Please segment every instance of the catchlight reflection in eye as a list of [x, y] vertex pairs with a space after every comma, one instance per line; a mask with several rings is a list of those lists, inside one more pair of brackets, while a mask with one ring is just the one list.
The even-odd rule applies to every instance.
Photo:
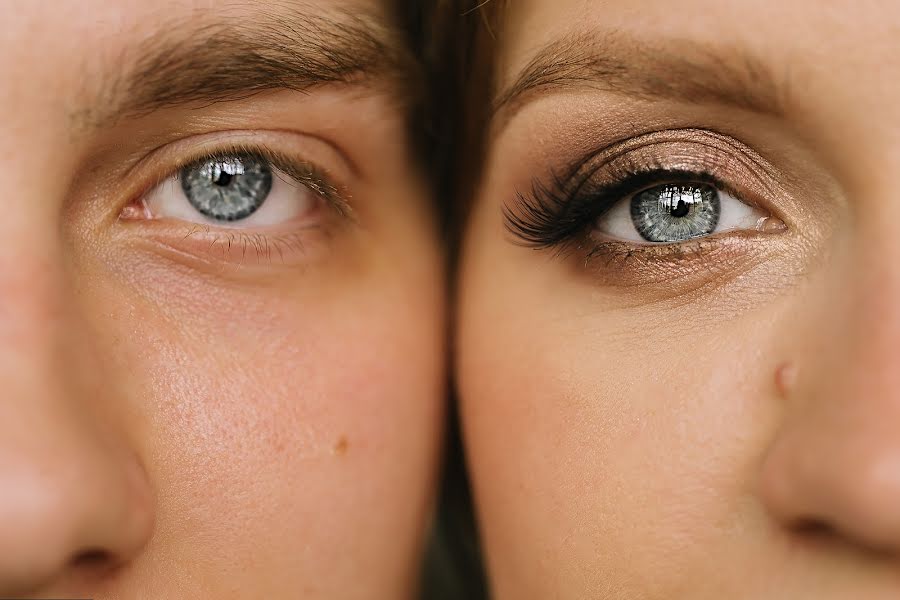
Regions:
[[766, 213], [741, 201], [709, 184], [701, 183], [670, 183], [654, 186], [620, 201], [597, 221], [594, 234], [607, 238], [644, 243], [676, 243], [734, 229], [758, 229], [764, 226], [768, 218]]
[[142, 197], [142, 218], [175, 219], [193, 223], [235, 228], [274, 226], [303, 216], [315, 208], [321, 195], [302, 182], [272, 166], [265, 158], [248, 154], [235, 154], [203, 158], [180, 169], [174, 177], [168, 177]]
[[250, 216], [263, 204], [272, 188], [272, 171], [264, 161], [251, 157], [228, 157], [221, 159], [211, 159], [183, 168], [180, 174], [181, 186], [185, 196], [192, 206], [203, 214], [215, 220], [228, 221], [236, 221]]

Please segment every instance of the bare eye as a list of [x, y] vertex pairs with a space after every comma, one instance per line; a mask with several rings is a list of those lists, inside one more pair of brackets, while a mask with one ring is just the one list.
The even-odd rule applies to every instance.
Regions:
[[229, 227], [272, 226], [302, 216], [314, 208], [319, 196], [308, 187], [276, 169], [264, 158], [247, 154], [237, 154], [204, 158], [185, 166], [173, 177], [162, 182], [143, 197], [143, 205], [154, 218], [173, 218], [197, 223]]
[[734, 229], [753, 229], [768, 215], [707, 183], [669, 183], [651, 187], [619, 202], [596, 222], [595, 233], [614, 239], [647, 243], [676, 243]]

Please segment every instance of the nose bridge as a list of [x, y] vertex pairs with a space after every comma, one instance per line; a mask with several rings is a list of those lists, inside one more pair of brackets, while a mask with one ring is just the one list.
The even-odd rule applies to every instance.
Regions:
[[884, 127], [866, 143], [871, 160], [844, 181], [848, 202], [847, 213], [837, 225], [828, 263], [810, 296], [809, 335], [816, 339], [817, 349], [810, 358], [816, 381], [808, 378], [807, 385], [817, 390], [812, 394], [826, 403], [846, 411], [847, 418], [859, 411], [874, 407], [883, 417], [900, 407], [900, 303], [900, 198], [895, 176], [900, 166], [900, 128]]
[[853, 193], [852, 198], [860, 198], [854, 205], [853, 240], [844, 259], [832, 273], [832, 295], [837, 301], [827, 303], [835, 335], [828, 347], [833, 351], [828, 354], [840, 389], [847, 388], [846, 395], [868, 401], [845, 404], [847, 408], [876, 408], [883, 418], [900, 409], [900, 349], [900, 218], [900, 198], [897, 194], [893, 173], [900, 172], [900, 146], [895, 157], [885, 152], [881, 168], [875, 166], [868, 182]]
[[[828, 345], [831, 350], [828, 357], [833, 375], [838, 382], [835, 391], [842, 390], [837, 396], [846, 396], [847, 401], [841, 404], [848, 409], [875, 407], [883, 418], [900, 410], [900, 358], [900, 227], [896, 233], [885, 231], [873, 234], [860, 244], [866, 246], [858, 251], [853, 272], [840, 274], [841, 284], [847, 288], [840, 292], [841, 301], [833, 305], [834, 336]], [[856, 398], [857, 402], [849, 402], [850, 397]]]
[[[59, 200], [62, 190], [53, 185], [52, 170], [41, 164], [38, 157], [13, 152], [9, 147], [9, 139], [5, 135], [0, 138], [0, 169], [13, 174], [7, 182], [7, 190], [15, 190], [15, 197], [6, 199], [3, 217], [0, 221], [0, 238], [3, 242], [3, 250], [0, 254], [0, 377], [6, 390], [0, 392], [10, 400], [24, 395], [46, 397], [50, 389], [59, 385], [59, 378], [66, 375], [64, 351], [66, 338], [72, 338], [71, 325], [75, 311], [67, 299], [67, 286], [59, 224]], [[47, 393], [38, 393], [40, 386], [48, 389]], [[47, 377], [53, 372], [57, 377]]]
[[117, 424], [107, 410], [117, 400], [115, 380], [103, 371], [74, 286], [76, 274], [67, 271], [60, 216], [64, 204], [65, 178], [52, 176], [53, 168], [32, 157], [24, 157], [8, 151], [7, 137], [0, 135], [0, 168], [11, 173], [6, 190], [15, 190], [15, 198], [6, 198], [0, 233], [3, 249], [0, 253], [0, 491], [0, 596], [34, 593], [78, 570], [81, 556], [102, 557], [101, 564], [125, 561], [147, 541], [152, 525], [151, 491], [136, 457], [129, 451], [127, 436], [115, 431]]

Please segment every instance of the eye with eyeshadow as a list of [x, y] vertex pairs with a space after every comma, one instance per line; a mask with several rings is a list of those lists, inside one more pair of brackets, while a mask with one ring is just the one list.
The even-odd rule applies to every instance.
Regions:
[[565, 175], [552, 175], [549, 183], [534, 181], [529, 195], [519, 193], [515, 203], [503, 207], [507, 228], [520, 243], [534, 248], [589, 249], [592, 255], [607, 249], [630, 252], [641, 247], [676, 247], [689, 241], [722, 236], [732, 232], [770, 233], [783, 230], [785, 226], [768, 204], [761, 191], [774, 188], [765, 181], [765, 172], [738, 143], [708, 132], [683, 131], [653, 134], [604, 149], [564, 171]]

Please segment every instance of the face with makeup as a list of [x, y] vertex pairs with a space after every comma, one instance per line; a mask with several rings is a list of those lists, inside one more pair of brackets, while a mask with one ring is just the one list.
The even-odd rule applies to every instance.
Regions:
[[795, 1], [758, 3], [734, 1], [633, 1], [532, 0], [493, 6], [498, 49], [487, 162], [467, 221], [460, 275], [458, 378], [465, 438], [490, 576], [496, 599], [896, 598], [900, 592], [900, 352], [900, 227], [895, 177], [900, 169], [900, 10], [894, 4]]
[[397, 599], [411, 596], [431, 497], [443, 393], [442, 263], [426, 187], [410, 159], [404, 106], [412, 95], [403, 39], [395, 30], [388, 5], [370, 0], [311, 0], [307, 2], [140, 2], [97, 1], [19, 4], [3, 18], [4, 125], [0, 129], [0, 156], [6, 175], [0, 270], [0, 597]]

